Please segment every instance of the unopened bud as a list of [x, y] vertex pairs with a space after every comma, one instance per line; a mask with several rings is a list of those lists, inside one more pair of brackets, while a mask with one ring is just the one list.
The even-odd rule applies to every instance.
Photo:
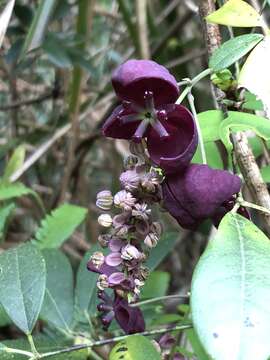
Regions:
[[98, 277], [97, 284], [98, 289], [102, 291], [109, 287], [109, 283], [108, 278], [105, 274], [102, 274]]
[[98, 222], [101, 226], [106, 227], [110, 227], [112, 224], [112, 218], [110, 214], [101, 214], [98, 218]]
[[136, 200], [132, 195], [131, 193], [126, 191], [127, 190], [120, 190], [114, 197], [114, 204], [119, 207], [127, 211], [131, 210], [132, 206], [135, 204]]
[[146, 238], [144, 240], [145, 245], [149, 247], [150, 248], [152, 248], [156, 246], [158, 242], [159, 238], [155, 233], [151, 232], [146, 236]]
[[106, 248], [108, 245], [111, 237], [107, 234], [102, 234], [104, 235], [99, 235], [98, 237], [98, 241], [101, 247]]
[[136, 170], [127, 170], [120, 175], [120, 180], [122, 187], [129, 191], [133, 191], [137, 189], [139, 187], [140, 183], [140, 177]]
[[131, 155], [127, 156], [124, 160], [124, 168], [128, 170], [131, 169], [135, 168], [134, 167], [138, 162], [138, 157], [134, 155]]
[[141, 254], [137, 248], [135, 246], [127, 244], [123, 249], [122, 248], [121, 255], [122, 259], [126, 260], [139, 259], [141, 258]]
[[113, 203], [113, 197], [110, 190], [105, 190], [100, 192], [97, 195], [96, 206], [103, 210], [110, 210], [111, 207]]
[[94, 252], [90, 259], [92, 261], [93, 265], [97, 267], [98, 268], [100, 268], [103, 264], [105, 260], [104, 254], [101, 252]]

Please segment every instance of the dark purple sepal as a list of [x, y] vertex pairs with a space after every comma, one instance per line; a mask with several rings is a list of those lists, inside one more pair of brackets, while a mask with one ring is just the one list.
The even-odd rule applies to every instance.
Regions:
[[99, 267], [95, 266], [91, 260], [87, 262], [87, 269], [92, 272], [94, 272], [100, 274], [104, 274], [108, 276], [109, 276], [117, 271], [118, 270], [114, 267], [110, 266], [105, 263]]
[[136, 60], [129, 60], [118, 67], [114, 72], [112, 78], [112, 84], [117, 95], [121, 100], [130, 101], [136, 103], [137, 105], [144, 106], [145, 102], [145, 92], [152, 92], [154, 97], [154, 102], [156, 107], [163, 104], [175, 102], [179, 95], [179, 91], [177, 83], [175, 79], [166, 68], [151, 60]]
[[145, 330], [145, 322], [143, 316], [143, 315], [140, 309], [136, 307], [131, 307], [126, 300], [116, 295], [114, 302], [114, 308], [115, 318], [119, 325], [124, 331], [127, 334], [132, 334], [142, 332]]
[[166, 174], [171, 174], [180, 171], [188, 166], [196, 150], [198, 143], [198, 137], [195, 122], [193, 116], [188, 109], [183, 106], [174, 104], [165, 106], [164, 108], [167, 114], [167, 119], [161, 122], [170, 136], [162, 139], [151, 127], [151, 129], [147, 139], [147, 146], [151, 160], [157, 165], [163, 169]]
[[113, 138], [130, 140], [133, 136], [136, 130], [140, 123], [140, 121], [137, 121], [126, 123], [123, 122], [122, 117], [132, 114], [131, 113], [130, 111], [125, 109], [122, 105], [118, 105], [120, 106], [117, 106], [109, 117], [105, 122], [102, 128], [103, 135], [107, 137]]
[[162, 185], [163, 192], [164, 204], [167, 209], [176, 219], [182, 227], [194, 230], [201, 222], [207, 218], [212, 218], [218, 213], [220, 214], [221, 208], [226, 201], [230, 200], [232, 196], [240, 191], [241, 185], [241, 181], [239, 177], [224, 170], [215, 170], [206, 165], [192, 164], [184, 172], [171, 175], [166, 177], [165, 181]]

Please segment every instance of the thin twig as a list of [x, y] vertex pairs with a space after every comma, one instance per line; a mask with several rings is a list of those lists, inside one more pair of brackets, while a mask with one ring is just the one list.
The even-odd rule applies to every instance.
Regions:
[[175, 299], [187, 299], [190, 297], [187, 295], [182, 295], [177, 294], [173, 295], [170, 295], [158, 297], [146, 300], [141, 301], [133, 304], [130, 304], [131, 307], [138, 307], [143, 305], [152, 303], [157, 302], [170, 300]]
[[[124, 335], [122, 336], [114, 337], [114, 338], [96, 341], [88, 344], [76, 345], [75, 345], [71, 347], [56, 351], [41, 354], [40, 358], [46, 358], [54, 356], [59, 354], [66, 353], [67, 353], [97, 346], [101, 346], [114, 343], [120, 341], [125, 340], [129, 336], [131, 335]], [[171, 331], [184, 330], [192, 328], [192, 324], [186, 324], [184, 325], [179, 325], [171, 327], [156, 329], [135, 334], [132, 336], [148, 336], [161, 334], [166, 333]]]
[[6, 105], [0, 106], [0, 111], [5, 112], [5, 111], [17, 109], [21, 107], [26, 106], [32, 105], [38, 103], [49, 100], [54, 97], [55, 97], [55, 91], [52, 91], [48, 93], [36, 98], [32, 99], [25, 100], [21, 101], [14, 102], [10, 104]]
[[139, 42], [140, 57], [144, 59], [149, 59], [150, 57], [150, 52], [148, 39], [147, 18], [147, 1], [145, 0], [136, 0], [136, 7], [137, 23], [137, 27]]

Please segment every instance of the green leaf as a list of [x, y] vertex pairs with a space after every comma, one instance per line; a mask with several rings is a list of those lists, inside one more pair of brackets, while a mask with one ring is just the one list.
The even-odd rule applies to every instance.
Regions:
[[12, 184], [8, 184], [0, 182], [0, 201], [7, 200], [14, 198], [20, 197], [24, 195], [32, 195], [35, 197], [38, 195], [32, 190], [28, 188], [24, 185], [22, 183], [18, 182]]
[[195, 353], [196, 354], [198, 359], [203, 360], [210, 360], [210, 359], [206, 353], [194, 329], [189, 329], [185, 331], [185, 333], [192, 348]]
[[245, 94], [245, 101], [242, 106], [243, 109], [254, 110], [263, 111], [264, 109], [264, 107], [262, 101], [257, 99], [256, 95], [253, 94], [248, 91], [246, 91]]
[[11, 213], [14, 209], [15, 208], [15, 204], [13, 203], [10, 204], [5, 206], [1, 208], [0, 209], [0, 242], [3, 241], [4, 236], [4, 232], [6, 224], [7, 221]]
[[42, 252], [46, 265], [46, 287], [44, 299], [40, 314], [41, 318], [58, 328], [63, 329], [68, 332], [72, 324], [73, 318], [73, 311], [74, 307], [73, 302], [73, 274], [71, 266], [66, 256], [56, 249], [44, 249]]
[[148, 299], [162, 296], [166, 295], [169, 286], [170, 278], [170, 274], [167, 272], [159, 271], [155, 271], [151, 273], [150, 274], [146, 281], [144, 286], [143, 287], [141, 295], [141, 299]]
[[85, 208], [69, 204], [64, 204], [55, 210], [51, 212], [51, 214], [46, 216], [46, 218], [42, 220], [40, 228], [37, 231], [35, 237], [35, 242], [39, 248], [56, 248], [61, 246], [64, 241], [68, 239], [85, 218], [87, 213], [87, 209]]
[[6, 251], [0, 255], [0, 280], [1, 284], [0, 293], [0, 301], [10, 319], [25, 333], [27, 334], [31, 333], [39, 314], [43, 300], [45, 290], [46, 274], [45, 262], [39, 250], [29, 242], [18, 247]]
[[177, 237], [177, 233], [175, 232], [167, 232], [162, 235], [162, 236], [157, 245], [155, 248], [151, 249], [150, 255], [147, 261], [146, 260], [146, 265], [151, 271], [155, 269], [169, 253], [172, 250], [175, 245]]
[[105, 255], [105, 251], [99, 245], [95, 245], [85, 254], [79, 266], [76, 277], [75, 298], [75, 303], [76, 319], [81, 321], [89, 316], [88, 313], [91, 316], [96, 313], [97, 297], [97, 289], [96, 285], [98, 274], [91, 272], [87, 269], [87, 263], [93, 253], [97, 251], [102, 251]]
[[233, 145], [230, 139], [230, 131], [234, 132], [241, 131], [249, 129], [253, 131], [259, 136], [266, 140], [270, 140], [270, 121], [263, 117], [243, 112], [229, 111], [228, 114], [229, 115], [221, 124], [219, 130], [220, 134], [220, 138], [228, 150], [230, 151], [233, 149]]
[[49, 60], [50, 61], [56, 66], [62, 68], [71, 68], [72, 66], [72, 61], [65, 47], [63, 47], [63, 38], [61, 44], [60, 39], [58, 39], [50, 35], [45, 40], [43, 44], [43, 48], [47, 55]]
[[263, 178], [263, 179], [266, 183], [270, 183], [270, 166], [266, 166], [262, 168], [261, 170], [261, 174]]
[[3, 11], [0, 16], [0, 48], [1, 48], [4, 38], [6, 32], [8, 27], [9, 22], [11, 17], [15, 2], [15, 0], [10, 0], [6, 5]]
[[109, 360], [144, 360], [148, 359], [155, 360], [161, 360], [161, 356], [156, 349], [149, 339], [140, 335], [132, 335], [121, 341], [115, 345], [111, 352], [109, 356]]
[[270, 117], [270, 75], [269, 68], [270, 48], [270, 36], [268, 35], [255, 47], [248, 57], [240, 72], [238, 83], [240, 86], [244, 87], [257, 96], [263, 103], [268, 117]]
[[[223, 169], [223, 161], [222, 161], [220, 153], [215, 142], [206, 142], [204, 145], [205, 149], [207, 162], [208, 166], [209, 166], [216, 169]], [[192, 163], [201, 164], [202, 164], [202, 159], [201, 152], [199, 148], [198, 147], [192, 159]]]
[[49, 23], [51, 15], [57, 2], [56, 0], [41, 0], [39, 4], [38, 8], [32, 22], [26, 38], [20, 56], [20, 61], [24, 57], [27, 52], [39, 47], [41, 44]]
[[211, 57], [209, 63], [209, 67], [216, 72], [227, 68], [248, 53], [257, 43], [263, 39], [263, 35], [259, 34], [246, 34], [234, 38], [229, 40], [221, 45], [221, 47], [216, 50]]
[[4, 183], [5, 182], [9, 182], [11, 177], [16, 170], [17, 170], [23, 165], [25, 157], [25, 148], [22, 144], [21, 146], [17, 147], [13, 153], [7, 165], [2, 179]]
[[219, 9], [206, 17], [206, 20], [211, 23], [215, 23], [229, 26], [240, 27], [251, 27], [262, 26], [263, 22], [261, 17], [259, 13], [250, 5], [246, 2], [241, 0], [229, 0]]
[[218, 110], [210, 110], [208, 111], [202, 112], [198, 114], [198, 117], [204, 143], [211, 142], [218, 140], [219, 140], [220, 137], [219, 130], [220, 125], [224, 117], [223, 116], [222, 112]]
[[193, 323], [201, 341], [209, 354], [216, 360], [230, 359], [239, 360], [264, 360], [268, 358], [270, 353], [269, 333], [270, 329], [270, 314], [267, 310], [267, 305], [270, 301], [270, 241], [252, 222], [237, 214], [228, 213], [221, 222], [216, 235], [210, 241], [204, 253], [197, 264], [193, 277], [191, 291], [191, 306]]

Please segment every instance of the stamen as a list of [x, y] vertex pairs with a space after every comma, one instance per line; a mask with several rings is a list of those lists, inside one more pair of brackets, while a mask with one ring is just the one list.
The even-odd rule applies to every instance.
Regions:
[[145, 105], [146, 108], [149, 112], [154, 113], [155, 111], [154, 103], [153, 92], [149, 91], [145, 91], [144, 95]]
[[160, 110], [156, 112], [156, 114], [157, 118], [161, 121], [167, 121], [168, 118], [166, 110]]
[[149, 124], [149, 122], [148, 120], [145, 120], [141, 121], [141, 122], [133, 136], [133, 141], [138, 143], [139, 142], [141, 141], [144, 136], [145, 133]]
[[165, 128], [159, 120], [156, 120], [152, 125], [155, 131], [159, 134], [161, 138], [168, 138], [170, 136]]
[[132, 122], [135, 122], [140, 120], [140, 118], [139, 114], [129, 114], [131, 115], [126, 115], [120, 116], [121, 121], [124, 125], [125, 124]]

